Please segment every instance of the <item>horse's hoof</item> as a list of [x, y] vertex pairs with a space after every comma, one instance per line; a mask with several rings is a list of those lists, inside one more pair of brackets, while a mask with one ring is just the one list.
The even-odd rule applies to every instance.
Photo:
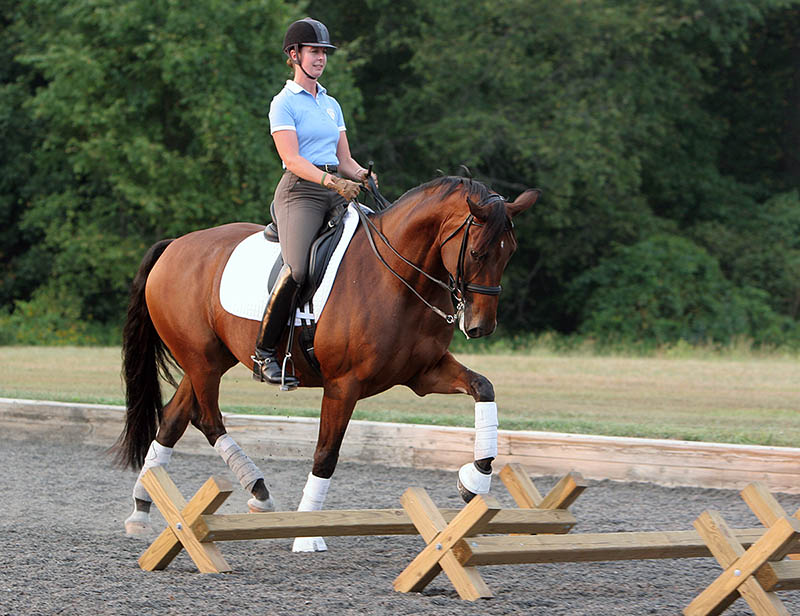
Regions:
[[137, 537], [146, 535], [150, 534], [151, 528], [149, 523], [134, 521], [125, 521], [125, 527], [126, 535], [131, 536]]
[[275, 504], [271, 496], [264, 500], [259, 500], [254, 497], [248, 500], [247, 502], [250, 513], [254, 513], [275, 512]]
[[459, 478], [457, 482], [457, 487], [460, 495], [462, 499], [465, 503], [469, 503], [475, 496], [476, 494], [466, 489]]
[[128, 536], [140, 536], [149, 534], [151, 530], [150, 520], [150, 516], [147, 512], [134, 509], [131, 515], [124, 522], [125, 529]]
[[296, 553], [305, 552], [322, 552], [327, 551], [326, 543], [322, 537], [299, 537], [294, 540], [292, 551]]
[[464, 501], [468, 503], [478, 494], [487, 494], [490, 490], [492, 473], [486, 474], [482, 473], [472, 462], [464, 465], [459, 469], [457, 485], [459, 493]]

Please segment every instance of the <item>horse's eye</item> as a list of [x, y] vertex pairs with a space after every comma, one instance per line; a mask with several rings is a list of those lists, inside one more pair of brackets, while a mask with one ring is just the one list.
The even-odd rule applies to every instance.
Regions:
[[482, 259], [484, 255], [479, 255], [477, 251], [471, 248], [470, 253], [471, 257], [475, 260], [479, 260]]

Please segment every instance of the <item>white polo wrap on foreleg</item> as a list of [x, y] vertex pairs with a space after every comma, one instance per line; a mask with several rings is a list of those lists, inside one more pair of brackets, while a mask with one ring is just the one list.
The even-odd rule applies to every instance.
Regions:
[[[306, 485], [303, 490], [303, 495], [300, 503], [298, 507], [298, 511], [317, 511], [322, 509], [330, 485], [331, 479], [324, 479], [309, 473]], [[294, 541], [292, 549], [293, 552], [318, 552], [327, 550], [326, 543], [322, 537], [297, 537]]]
[[497, 443], [498, 437], [498, 416], [496, 402], [475, 402], [475, 426], [474, 459], [479, 460], [486, 458], [493, 458], [497, 457], [498, 449]]
[[324, 504], [331, 480], [330, 478], [326, 479], [321, 478], [309, 473], [306, 485], [303, 490], [303, 495], [300, 503], [298, 507], [298, 511], [316, 511], [321, 510]]
[[260, 479], [264, 479], [262, 472], [243, 451], [241, 448], [229, 434], [224, 434], [218, 438], [214, 445], [215, 448], [229, 467], [234, 473], [244, 489], [251, 492], [254, 485]]
[[152, 499], [140, 481], [148, 469], [157, 466], [168, 466], [173, 452], [173, 448], [163, 446], [153, 439], [146, 455], [145, 460], [133, 489], [133, 494], [134, 498], [145, 501], [152, 502]]

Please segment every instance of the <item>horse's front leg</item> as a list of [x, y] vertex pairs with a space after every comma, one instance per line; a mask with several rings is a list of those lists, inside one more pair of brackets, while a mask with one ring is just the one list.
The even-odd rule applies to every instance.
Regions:
[[[358, 388], [356, 383], [354, 381], [347, 383], [326, 383], [321, 406], [320, 423], [312, 470], [308, 475], [298, 511], [316, 511], [322, 509], [338, 459], [342, 441], [358, 397]], [[326, 551], [327, 547], [323, 537], [299, 537], [294, 540], [293, 552], [309, 552]]]
[[448, 351], [437, 364], [425, 372], [420, 374], [407, 384], [416, 393], [421, 396], [431, 393], [465, 393], [471, 395], [475, 401], [475, 424], [474, 461], [461, 467], [458, 476], [458, 489], [465, 502], [469, 502], [475, 495], [489, 493], [492, 473], [492, 462], [497, 455], [498, 418], [493, 385], [486, 377], [467, 368], [456, 360]]

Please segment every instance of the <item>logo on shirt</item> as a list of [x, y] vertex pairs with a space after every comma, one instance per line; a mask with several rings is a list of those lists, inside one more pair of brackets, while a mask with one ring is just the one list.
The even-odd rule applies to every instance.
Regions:
[[327, 107], [327, 112], [331, 119], [335, 121], [336, 117], [335, 118], [335, 113], [334, 109], [329, 107], [328, 109]]

